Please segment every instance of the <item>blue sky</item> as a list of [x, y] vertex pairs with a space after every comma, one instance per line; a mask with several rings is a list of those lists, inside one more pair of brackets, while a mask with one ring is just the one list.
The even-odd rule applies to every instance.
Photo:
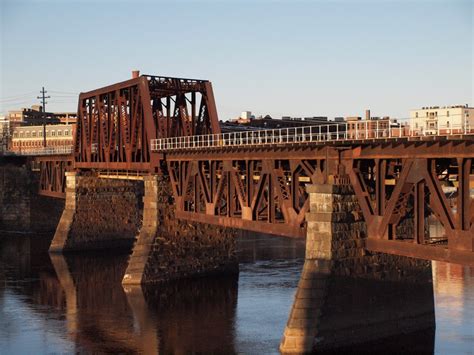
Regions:
[[212, 80], [220, 118], [226, 119], [238, 116], [242, 110], [250, 110], [257, 114], [304, 116], [325, 115], [330, 116], [363, 115], [364, 108], [370, 108], [374, 114], [407, 117], [410, 109], [428, 105], [465, 104], [473, 105], [473, 1], [178, 1], [19, 1], [1, 0], [1, 67], [0, 112], [35, 103], [42, 85], [50, 92], [48, 110], [77, 110], [77, 97], [73, 94], [128, 79], [132, 69], [139, 69], [142, 73], [207, 79]]

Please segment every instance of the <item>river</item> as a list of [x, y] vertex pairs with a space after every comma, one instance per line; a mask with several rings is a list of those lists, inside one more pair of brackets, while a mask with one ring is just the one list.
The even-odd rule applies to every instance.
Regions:
[[[0, 354], [76, 353], [221, 353], [268, 354], [277, 353], [304, 262], [304, 242], [296, 240], [256, 235], [250, 233], [238, 238], [240, 275], [202, 278], [169, 283], [145, 288], [122, 288], [121, 281], [128, 258], [128, 252], [74, 254], [49, 256], [47, 249], [51, 236], [19, 235], [0, 236]], [[453, 264], [433, 262], [433, 283], [436, 326], [434, 340], [424, 342], [415, 349], [425, 352], [441, 354], [472, 353], [474, 346], [474, 269]], [[401, 335], [397, 342], [406, 338]]]

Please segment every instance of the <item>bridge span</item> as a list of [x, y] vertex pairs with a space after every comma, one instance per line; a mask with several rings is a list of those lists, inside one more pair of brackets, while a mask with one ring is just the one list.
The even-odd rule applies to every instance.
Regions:
[[[352, 212], [360, 214], [366, 226], [365, 249], [422, 258], [473, 263], [474, 243], [474, 202], [472, 194], [474, 166], [474, 126], [467, 120], [459, 125], [436, 126], [436, 131], [427, 131], [400, 120], [364, 120], [356, 122], [332, 122], [311, 126], [278, 129], [221, 133], [211, 82], [203, 80], [142, 75], [123, 82], [80, 94], [78, 109], [78, 122], [73, 146], [58, 147], [21, 153], [34, 156], [41, 174], [40, 193], [50, 196], [64, 197], [66, 189], [65, 171], [128, 179], [141, 179], [159, 175], [164, 177], [170, 185], [172, 206], [178, 219], [287, 236], [305, 238], [307, 231], [307, 214], [310, 210], [310, 200], [306, 185], [340, 185], [349, 187], [357, 200]], [[443, 233], [432, 234], [433, 222], [442, 225]]]
[[[427, 296], [426, 309], [433, 309], [430, 259], [474, 265], [474, 127], [470, 121], [426, 131], [400, 121], [331, 122], [326, 124], [279, 129], [221, 133], [212, 86], [208, 80], [143, 75], [79, 95], [78, 120], [72, 150], [29, 152], [40, 172], [40, 194], [65, 198], [65, 208], [50, 247], [51, 253], [129, 245], [134, 247], [122, 283], [125, 287], [223, 271], [236, 272], [235, 241], [236, 228], [295, 238], [306, 238], [306, 262], [281, 346], [281, 351], [308, 351], [316, 347], [333, 346], [334, 336], [328, 344], [319, 336], [320, 314], [316, 311], [325, 305], [331, 308], [326, 296], [330, 289], [329, 276], [358, 277], [419, 285]], [[405, 301], [406, 321], [401, 323], [398, 310], [381, 323], [378, 316], [354, 327], [371, 326], [379, 331], [375, 338], [400, 332], [434, 325], [433, 313], [409, 306]], [[331, 335], [336, 330], [347, 331], [343, 313], [342, 318], [327, 329]]]

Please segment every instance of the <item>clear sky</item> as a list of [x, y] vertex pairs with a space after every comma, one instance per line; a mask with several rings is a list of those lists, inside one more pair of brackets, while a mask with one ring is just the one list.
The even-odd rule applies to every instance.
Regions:
[[242, 110], [250, 110], [256, 114], [303, 116], [325, 115], [330, 116], [363, 115], [364, 109], [370, 108], [374, 114], [407, 117], [410, 109], [430, 105], [465, 104], [473, 105], [473, 4], [472, 0], [419, 1], [184, 1], [41, 1], [1, 0], [1, 71], [0, 112], [36, 103], [40, 88], [44, 85], [52, 97], [49, 101], [48, 110], [77, 110], [77, 92], [86, 91], [130, 78], [132, 69], [139, 69], [142, 73], [206, 79], [212, 80], [220, 118], [224, 120], [238, 116]]

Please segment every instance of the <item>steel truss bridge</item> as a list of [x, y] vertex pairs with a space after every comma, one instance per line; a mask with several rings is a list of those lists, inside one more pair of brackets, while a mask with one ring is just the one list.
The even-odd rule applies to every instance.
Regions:
[[[402, 122], [391, 121], [387, 124], [370, 121], [357, 121], [362, 129], [352, 130], [348, 122], [282, 129], [221, 133], [211, 83], [206, 80], [188, 79], [143, 75], [136, 78], [79, 95], [77, 134], [72, 155], [37, 155], [41, 171], [40, 192], [50, 196], [64, 196], [64, 170], [91, 170], [103, 175], [134, 176], [163, 173], [168, 175], [172, 186], [177, 218], [291, 237], [305, 237], [305, 215], [310, 206], [304, 185], [331, 183], [351, 185], [356, 195], [367, 226], [366, 249], [421, 258], [474, 263], [474, 200], [471, 192], [474, 170], [474, 131], [467, 122], [460, 126], [438, 127], [436, 133], [429, 135]], [[432, 234], [432, 219], [445, 229], [441, 236]]]

